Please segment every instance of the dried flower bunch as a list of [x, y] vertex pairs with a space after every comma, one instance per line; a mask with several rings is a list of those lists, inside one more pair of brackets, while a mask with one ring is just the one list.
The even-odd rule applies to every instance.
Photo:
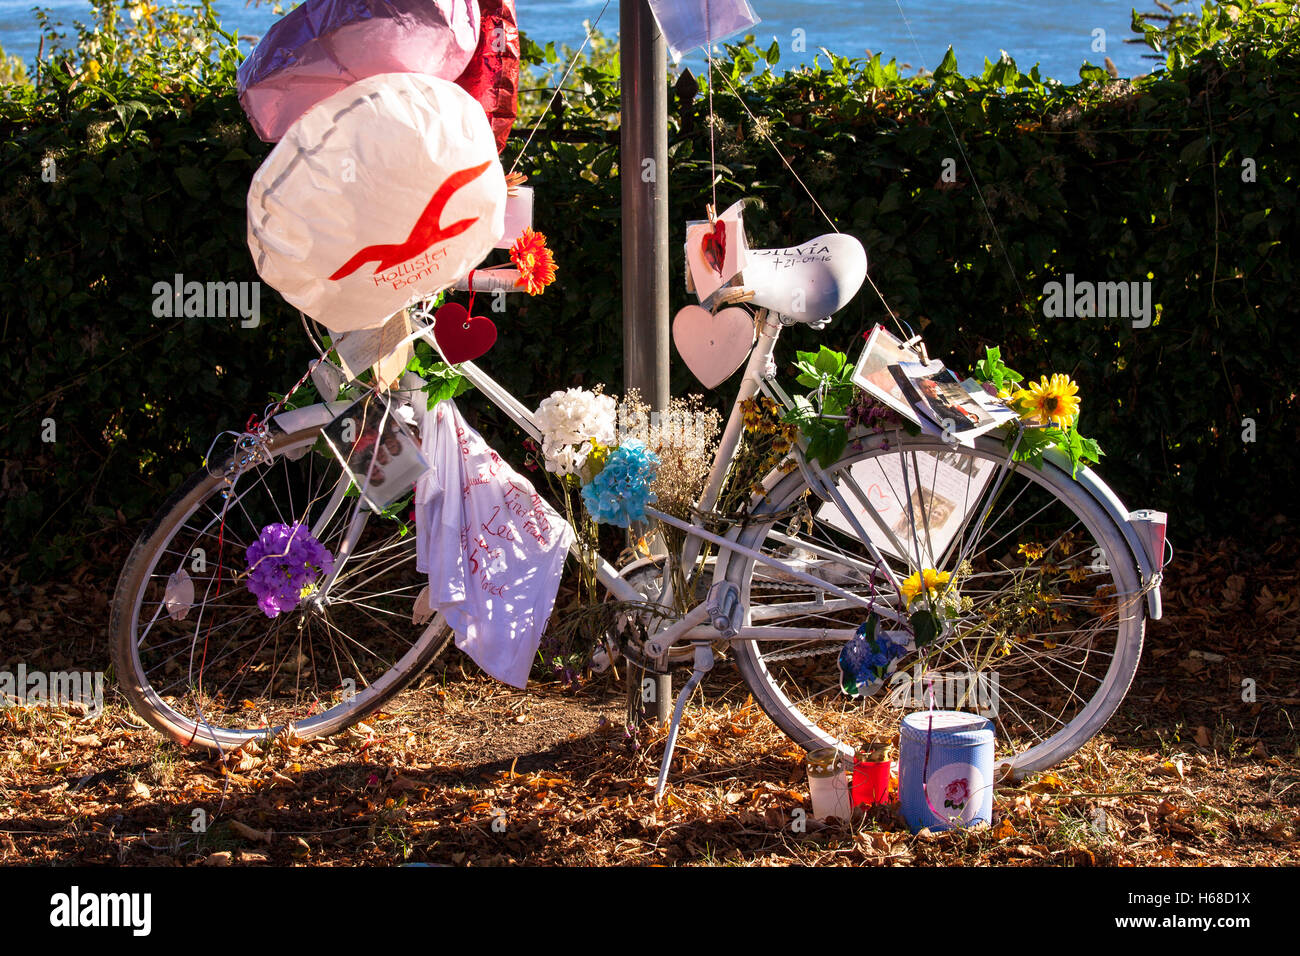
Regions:
[[782, 411], [775, 401], [765, 396], [759, 396], [742, 402], [744, 428], [741, 443], [733, 463], [727, 485], [719, 502], [718, 511], [724, 514], [747, 511], [751, 496], [764, 494], [762, 482], [771, 471], [784, 463], [786, 468], [798, 467], [788, 456], [799, 436], [798, 424], [782, 421]]
[[679, 518], [687, 519], [703, 488], [716, 452], [716, 445], [721, 426], [721, 417], [716, 410], [705, 408], [699, 395], [671, 399], [666, 410], [653, 414], [637, 390], [630, 390], [618, 408], [620, 439], [637, 439], [659, 458], [658, 474], [652, 485], [658, 509]]

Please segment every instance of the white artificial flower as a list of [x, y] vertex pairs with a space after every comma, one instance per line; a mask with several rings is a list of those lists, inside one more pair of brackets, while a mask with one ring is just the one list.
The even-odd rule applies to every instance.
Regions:
[[563, 476], [574, 474], [579, 474], [593, 448], [589, 441], [577, 445], [543, 442], [543, 454], [547, 471]]
[[544, 446], [576, 445], [593, 440], [607, 446], [615, 444], [616, 406], [613, 398], [582, 389], [575, 388], [555, 392], [539, 406], [535, 418], [544, 438]]

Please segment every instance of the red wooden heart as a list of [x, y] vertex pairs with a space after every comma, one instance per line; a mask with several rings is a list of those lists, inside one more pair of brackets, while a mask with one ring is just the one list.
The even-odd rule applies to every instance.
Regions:
[[724, 220], [717, 220], [711, 233], [705, 233], [701, 241], [701, 250], [704, 260], [713, 270], [721, 275], [724, 266], [726, 253], [726, 228]]
[[434, 337], [448, 363], [456, 364], [477, 359], [492, 348], [497, 338], [497, 329], [490, 319], [483, 317], [471, 317], [464, 306], [454, 302], [442, 305], [435, 314]]

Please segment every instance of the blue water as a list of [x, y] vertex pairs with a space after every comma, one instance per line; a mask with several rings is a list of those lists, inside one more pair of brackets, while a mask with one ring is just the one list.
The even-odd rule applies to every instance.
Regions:
[[[1153, 7], [1141, 0], [899, 0], [750, 0], [761, 21], [753, 30], [765, 48], [776, 37], [782, 50], [781, 68], [807, 62], [822, 46], [842, 55], [861, 56], [868, 49], [916, 67], [934, 68], [951, 42], [962, 70], [971, 73], [982, 67], [984, 58], [996, 59], [1005, 49], [1023, 70], [1038, 62], [1043, 73], [1069, 82], [1077, 79], [1079, 65], [1086, 59], [1098, 65], [1109, 55], [1124, 76], [1150, 71], [1153, 62], [1142, 57], [1148, 48], [1122, 41], [1133, 35], [1129, 29], [1130, 9]], [[536, 41], [578, 46], [583, 38], [583, 20], [597, 20], [605, 0], [517, 0], [521, 28]], [[39, 38], [30, 0], [0, 0], [0, 46], [30, 63], [36, 55]], [[276, 18], [266, 6], [246, 6], [238, 0], [216, 0], [224, 27], [247, 36], [260, 36]], [[90, 7], [84, 0], [48, 0], [43, 5], [74, 35], [72, 21], [86, 18]], [[605, 34], [617, 34], [619, 0], [611, 0], [598, 26]], [[1094, 52], [1094, 30], [1105, 30], [1105, 52]], [[796, 30], [803, 30], [804, 53], [793, 51]]]

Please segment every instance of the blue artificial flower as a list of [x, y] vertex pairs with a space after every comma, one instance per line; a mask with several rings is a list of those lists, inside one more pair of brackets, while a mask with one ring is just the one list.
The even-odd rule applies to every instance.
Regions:
[[657, 497], [649, 488], [655, 477], [659, 461], [658, 457], [638, 440], [629, 439], [609, 453], [601, 471], [580, 491], [588, 511], [596, 521], [627, 528], [632, 522], [645, 520], [645, 507]]
[[333, 554], [313, 537], [304, 524], [272, 523], [263, 528], [258, 539], [247, 548], [246, 557], [249, 569], [247, 588], [257, 597], [259, 606], [266, 615], [273, 618], [282, 612], [296, 608], [309, 588], [320, 577], [333, 571]]
[[879, 631], [877, 618], [873, 616], [859, 628], [852, 639], [845, 644], [838, 658], [842, 691], [852, 696], [874, 693], [889, 672], [893, 670], [895, 661], [908, 652], [907, 645], [897, 643]]

